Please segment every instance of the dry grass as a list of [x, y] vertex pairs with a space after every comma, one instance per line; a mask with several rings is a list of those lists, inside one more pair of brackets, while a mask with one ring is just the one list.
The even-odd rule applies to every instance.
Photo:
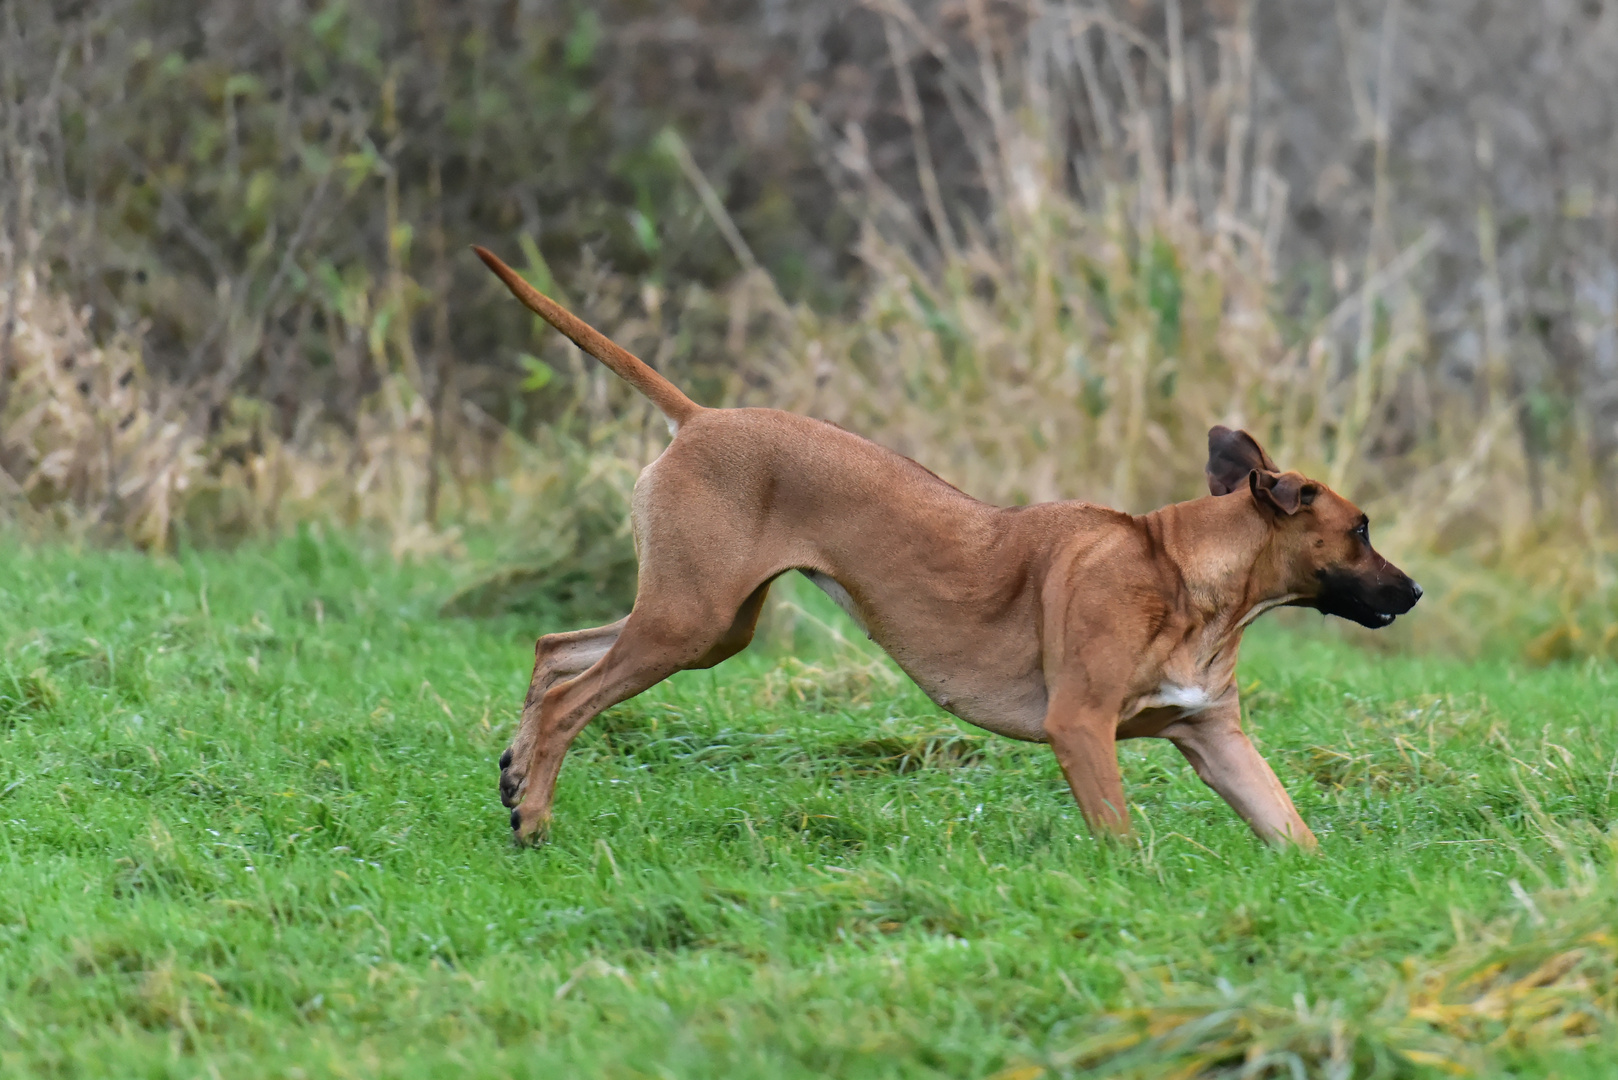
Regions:
[[[269, 534], [316, 520], [383, 535], [396, 557], [461, 551], [459, 526], [437, 528], [428, 521], [429, 460], [456, 480], [443, 490], [445, 516], [462, 523], [537, 522], [524, 541], [548, 555], [541, 571], [581, 557], [583, 574], [623, 578], [622, 556], [589, 559], [601, 535], [627, 545], [627, 507], [637, 449], [615, 425], [605, 425], [602, 439], [589, 447], [564, 439], [537, 444], [521, 439], [468, 404], [434, 455], [432, 410], [402, 374], [385, 379], [379, 391], [362, 402], [350, 428], [310, 411], [289, 439], [279, 436], [265, 405], [246, 397], [213, 405], [202, 390], [183, 390], [154, 381], [142, 365], [138, 328], [97, 345], [89, 329], [90, 314], [45, 286], [37, 264], [15, 256], [0, 240], [0, 265], [9, 281], [7, 362], [0, 407], [0, 496], [14, 519], [77, 536], [123, 540], [159, 552], [179, 542], [219, 542]], [[613, 603], [625, 599], [620, 584]]]
[[166, 543], [201, 462], [200, 439], [188, 434], [174, 411], [153, 403], [141, 363], [138, 341], [124, 333], [99, 346], [89, 338], [87, 313], [75, 310], [70, 301], [41, 287], [34, 265], [13, 268], [6, 303], [6, 380], [0, 406], [0, 485], [8, 502], [75, 528], [89, 522], [111, 522], [132, 541], [150, 546]]
[[1453, 912], [1455, 944], [1435, 957], [1410, 957], [1376, 976], [1389, 987], [1381, 1005], [1367, 1014], [1350, 1018], [1339, 1001], [1310, 1001], [1298, 994], [1289, 1008], [1261, 1001], [1221, 980], [1215, 987], [1196, 986], [1168, 968], [1129, 974], [1132, 998], [1153, 1003], [1103, 1014], [1085, 1024], [1086, 1035], [1040, 1064], [1013, 1065], [992, 1080], [1033, 1080], [1055, 1076], [1160, 1077], [1409, 1076], [1412, 1064], [1456, 1076], [1490, 1075], [1500, 1061], [1554, 1047], [1570, 1055], [1618, 1025], [1618, 941], [1611, 932], [1611, 871], [1585, 863], [1570, 867], [1568, 887], [1530, 892], [1514, 879], [1509, 886], [1519, 905], [1513, 914], [1481, 922]]
[[[1095, 1032], [1052, 1060], [1056, 1069], [1088, 1076], [1234, 1076], [1253, 1077], [1401, 1075], [1400, 1063], [1426, 1066], [1456, 1076], [1489, 1075], [1491, 1063], [1535, 1048], [1558, 1047], [1570, 1053], [1618, 1024], [1618, 941], [1611, 932], [1611, 872], [1585, 864], [1572, 868], [1570, 886], [1530, 893], [1514, 880], [1509, 884], [1520, 905], [1515, 914], [1480, 923], [1454, 915], [1456, 943], [1439, 957], [1405, 959], [1389, 977], [1388, 997], [1373, 1014], [1351, 1021], [1336, 1003], [1311, 1003], [1300, 995], [1290, 1009], [1249, 1001], [1228, 985], [1207, 989], [1180, 984], [1169, 970], [1136, 977], [1135, 994], [1163, 1003], [1110, 1014], [1095, 1024]], [[1030, 1080], [1051, 1074], [1042, 1066], [1026, 1066], [1000, 1075]]]

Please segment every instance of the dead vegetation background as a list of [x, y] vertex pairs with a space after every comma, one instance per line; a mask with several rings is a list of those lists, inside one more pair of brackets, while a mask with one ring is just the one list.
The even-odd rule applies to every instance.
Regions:
[[537, 327], [464, 252], [481, 241], [709, 403], [777, 404], [829, 418], [913, 455], [975, 495], [1007, 502], [1079, 496], [1138, 510], [1199, 493], [1204, 432], [1213, 421], [1249, 425], [1283, 462], [1322, 476], [1368, 506], [1383, 545], [1418, 565], [1433, 599], [1403, 633], [1463, 649], [1508, 643], [1539, 659], [1613, 653], [1618, 633], [1612, 523], [1618, 504], [1618, 154], [1618, 11], [1603, 2], [1407, 5], [1395, 0], [1008, 2], [674, 0], [665, 4], [360, 0], [266, 4], [17, 0], [0, 11], [0, 290], [0, 497], [14, 518], [159, 548], [263, 534], [313, 520], [377, 531], [400, 553], [461, 552], [466, 535], [493, 536], [457, 605], [475, 611], [528, 600], [611, 610], [633, 594], [633, 559], [622, 523], [633, 473], [663, 445], [645, 405]]

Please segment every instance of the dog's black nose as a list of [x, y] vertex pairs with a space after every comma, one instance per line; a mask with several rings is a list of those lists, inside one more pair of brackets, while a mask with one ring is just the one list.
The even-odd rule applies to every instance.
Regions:
[[1419, 584], [1413, 581], [1411, 583], [1411, 589], [1414, 599], [1419, 601], [1423, 595], [1423, 590]]

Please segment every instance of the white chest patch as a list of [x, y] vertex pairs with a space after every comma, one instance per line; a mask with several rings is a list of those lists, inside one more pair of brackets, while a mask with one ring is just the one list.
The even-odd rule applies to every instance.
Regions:
[[1189, 711], [1201, 711], [1213, 703], [1213, 698], [1201, 687], [1164, 683], [1159, 688], [1158, 699], [1163, 706], [1179, 708]]

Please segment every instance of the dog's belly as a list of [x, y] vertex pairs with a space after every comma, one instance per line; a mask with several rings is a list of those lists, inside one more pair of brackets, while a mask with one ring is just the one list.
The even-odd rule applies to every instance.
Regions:
[[935, 704], [959, 718], [995, 734], [1026, 741], [1047, 742], [1044, 725], [1048, 691], [1037, 665], [1011, 677], [974, 671], [970, 657], [932, 655], [926, 643], [886, 641], [887, 633], [873, 635], [867, 619], [846, 588], [828, 574], [804, 569], [805, 576], [839, 605], [869, 637], [873, 638]]
[[870, 632], [863, 615], [859, 611], [850, 594], [839, 582], [827, 574], [814, 570], [805, 569], [801, 571], [805, 577], [824, 592], [850, 617], [869, 638]]
[[1047, 742], [1044, 726], [1046, 707], [1046, 693], [1042, 680], [1038, 686], [1007, 686], [992, 694], [965, 694], [953, 697], [946, 693], [936, 693], [923, 686], [929, 697], [942, 708], [968, 723], [999, 735], [1024, 741]]
[[936, 670], [925, 670], [911, 658], [898, 655], [894, 649], [889, 653], [936, 705], [962, 720], [998, 735], [1025, 741], [1047, 742], [1044, 726], [1048, 697], [1043, 677], [1038, 671], [1018, 677], [985, 677], [960, 665]]

